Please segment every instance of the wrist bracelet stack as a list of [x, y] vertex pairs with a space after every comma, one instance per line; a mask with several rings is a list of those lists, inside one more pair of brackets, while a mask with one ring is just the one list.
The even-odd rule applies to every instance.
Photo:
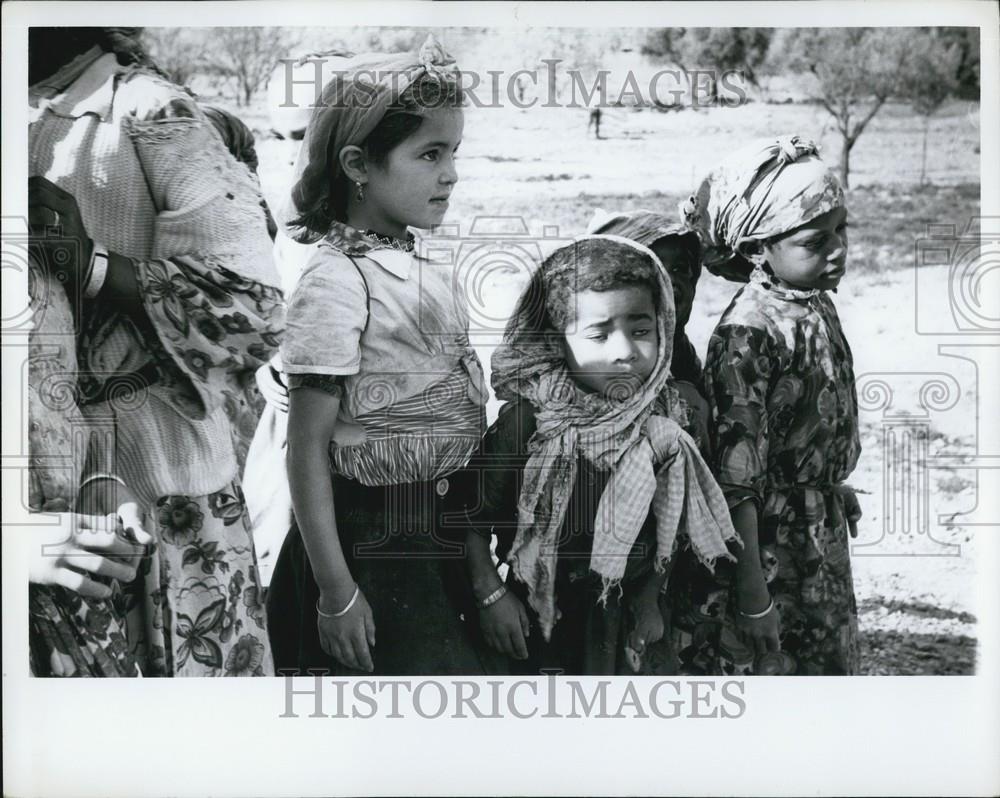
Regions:
[[316, 609], [319, 616], [323, 618], [332, 619], [343, 617], [355, 604], [360, 594], [360, 588], [356, 584], [354, 592], [350, 600], [345, 607], [341, 611], [334, 613], [327, 613], [322, 610], [319, 605], [319, 599], [316, 603]]
[[505, 596], [507, 592], [506, 586], [502, 585], [490, 594], [485, 599], [476, 602], [479, 609], [485, 609], [493, 605]]

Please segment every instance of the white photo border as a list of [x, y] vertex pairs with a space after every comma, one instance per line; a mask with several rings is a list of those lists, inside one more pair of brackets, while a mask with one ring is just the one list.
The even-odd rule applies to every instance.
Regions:
[[[285, 717], [285, 680], [31, 680], [27, 672], [26, 544], [16, 533], [17, 479], [3, 479], [3, 721], [5, 792], [18, 796], [424, 794], [887, 794], [996, 794], [1000, 789], [1000, 651], [998, 637], [1000, 539], [995, 534], [979, 548], [979, 656], [976, 676], [742, 679], [744, 710], [737, 719], [637, 718], [627, 725], [614, 719], [518, 718], [479, 719], [406, 717], [373, 719]], [[3, 5], [3, 223], [26, 216], [27, 25], [174, 25], [187, 19], [200, 25], [348, 26], [358, 25], [429, 26], [565, 27], [701, 25], [766, 26], [977, 26], [982, 28], [981, 176], [983, 217], [1000, 217], [1000, 60], [997, 7], [989, 3], [831, 2], [806, 3], [444, 3], [176, 2], [154, 3], [30, 2]], [[25, 450], [19, 412], [25, 405], [21, 376], [25, 352], [3, 347], [3, 467]], [[3, 270], [4, 307], [23, 306], [27, 286]], [[980, 419], [982, 441], [1000, 451], [996, 414]], [[1000, 491], [980, 493], [992, 506], [990, 518], [1000, 517]], [[296, 689], [308, 689], [309, 679], [296, 680]], [[635, 680], [646, 691], [652, 680]], [[580, 680], [591, 691], [597, 680]]]

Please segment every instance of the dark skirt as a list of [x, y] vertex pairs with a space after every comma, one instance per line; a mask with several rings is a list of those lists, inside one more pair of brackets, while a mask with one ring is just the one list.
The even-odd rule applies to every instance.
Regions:
[[559, 618], [553, 629], [549, 640], [544, 640], [535, 612], [527, 605], [527, 587], [510, 576], [506, 586], [526, 605], [531, 623], [531, 628], [527, 642], [528, 660], [511, 661], [512, 672], [521, 675], [537, 675], [541, 673], [556, 672], [568, 675], [672, 675], [677, 673], [677, 663], [670, 640], [670, 614], [666, 595], [660, 594], [659, 606], [665, 629], [663, 640], [647, 646], [638, 663], [629, 663], [626, 657], [626, 643], [635, 626], [635, 619], [628, 605], [629, 591], [627, 585], [622, 596], [615, 589], [610, 593], [605, 604], [600, 604], [601, 583], [600, 576], [590, 576], [556, 584], [556, 599]]
[[[464, 572], [464, 529], [453, 510], [462, 491], [462, 471], [440, 480], [372, 488], [351, 480], [334, 476], [335, 511], [341, 543], [350, 571], [372, 608], [377, 641], [373, 651], [374, 674], [386, 676], [421, 675], [476, 675], [494, 671], [487, 652], [474, 640], [474, 602]], [[359, 675], [364, 673], [345, 667], [323, 651], [318, 636], [316, 604], [319, 593], [297, 524], [293, 524], [278, 555], [267, 597], [268, 628], [277, 672], [304, 674], [322, 670], [334, 675]]]

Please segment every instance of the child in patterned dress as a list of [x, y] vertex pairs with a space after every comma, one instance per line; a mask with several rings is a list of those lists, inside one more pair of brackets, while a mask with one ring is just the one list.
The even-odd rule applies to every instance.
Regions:
[[835, 174], [819, 159], [814, 145], [797, 136], [752, 143], [714, 170], [685, 209], [689, 223], [702, 233], [704, 266], [715, 273], [748, 282], [723, 314], [710, 341], [705, 369], [714, 447], [713, 465], [744, 546], [728, 586], [674, 570], [675, 644], [685, 673], [748, 673], [853, 674], [858, 668], [857, 614], [849, 556], [849, 539], [861, 514], [854, 493], [844, 482], [857, 464], [860, 448], [852, 354], [830, 296], [846, 272], [847, 213], [843, 191]]

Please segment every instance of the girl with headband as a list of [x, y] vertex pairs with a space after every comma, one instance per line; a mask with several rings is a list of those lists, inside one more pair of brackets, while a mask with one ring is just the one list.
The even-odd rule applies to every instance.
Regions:
[[[493, 386], [504, 404], [474, 463], [482, 478], [478, 508], [470, 514], [467, 561], [483, 634], [488, 644], [512, 658], [514, 670], [535, 674], [552, 667], [572, 674], [671, 673], [675, 665], [666, 636], [668, 608], [662, 597], [668, 563], [679, 546], [689, 547], [709, 569], [719, 557], [731, 559], [726, 543], [736, 539], [723, 498], [686, 427], [686, 409], [669, 379], [675, 317], [673, 294], [661, 263], [649, 248], [615, 235], [590, 235], [559, 249], [545, 260], [522, 295], [493, 359]], [[491, 533], [498, 537], [496, 555], [511, 565], [505, 583], [500, 580], [489, 551]]]
[[734, 154], [705, 179], [683, 212], [703, 238], [703, 263], [711, 272], [750, 283], [739, 291], [719, 321], [710, 342], [705, 368], [713, 437], [715, 474], [730, 506], [735, 526], [744, 544], [729, 589], [679, 565], [674, 572], [675, 642], [685, 673], [753, 673], [852, 674], [858, 666], [857, 616], [849, 556], [849, 534], [854, 537], [860, 513], [854, 493], [844, 484], [859, 458], [858, 414], [852, 355], [830, 296], [846, 272], [847, 213], [843, 191], [835, 174], [819, 159], [814, 145], [797, 136], [756, 143]]
[[447, 565], [461, 562], [461, 541], [449, 540], [441, 516], [459, 490], [459, 473], [477, 447], [485, 424], [485, 387], [481, 367], [468, 341], [468, 312], [452, 287], [452, 266], [418, 256], [410, 228], [427, 229], [442, 222], [458, 177], [455, 160], [464, 125], [455, 64], [431, 38], [415, 53], [342, 57], [313, 112], [302, 143], [287, 224], [300, 243], [320, 243], [289, 300], [286, 335], [280, 352], [289, 383], [288, 470], [295, 521], [276, 562], [268, 596], [268, 613], [277, 670], [305, 673], [308, 669], [388, 675], [472, 673], [482, 669], [451, 598]]

